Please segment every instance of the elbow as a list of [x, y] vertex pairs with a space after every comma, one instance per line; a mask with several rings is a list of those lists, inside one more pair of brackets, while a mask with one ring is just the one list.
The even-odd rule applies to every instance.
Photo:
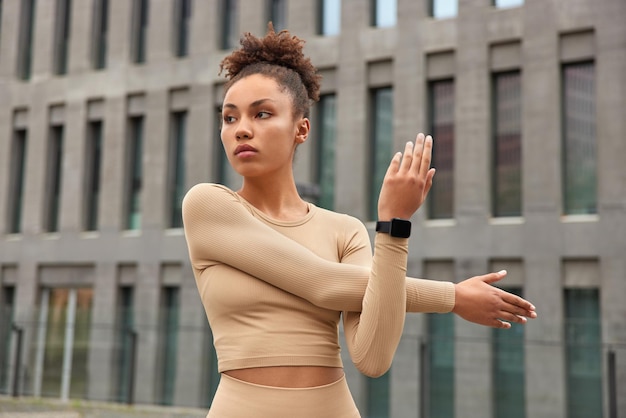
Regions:
[[355, 363], [356, 368], [363, 374], [368, 377], [373, 378], [377, 378], [382, 376], [390, 370], [392, 362], [392, 359], [387, 359], [383, 361], [378, 360], [376, 362], [364, 364], [365, 362]]

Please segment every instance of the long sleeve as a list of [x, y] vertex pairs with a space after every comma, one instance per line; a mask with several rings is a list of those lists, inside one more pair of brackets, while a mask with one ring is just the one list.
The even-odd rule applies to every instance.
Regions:
[[[190, 258], [196, 275], [200, 275], [204, 269], [217, 263], [223, 263], [267, 282], [297, 296], [301, 297], [318, 306], [333, 310], [359, 312], [363, 309], [364, 296], [368, 287], [371, 269], [363, 266], [332, 262], [324, 259], [279, 233], [252, 216], [229, 190], [217, 185], [201, 184], [190, 189], [183, 202], [183, 220]], [[419, 279], [402, 279], [406, 289], [406, 310], [410, 312], [449, 312], [455, 304], [453, 284]], [[388, 243], [382, 242], [378, 255], [384, 258]], [[277, 263], [276, 260], [290, 260], [290, 263]], [[375, 256], [380, 243], [376, 242]], [[247, 238], [243, 242], [240, 237]]]

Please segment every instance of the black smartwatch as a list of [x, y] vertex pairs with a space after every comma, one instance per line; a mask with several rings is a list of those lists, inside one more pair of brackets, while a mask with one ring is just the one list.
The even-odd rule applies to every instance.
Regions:
[[378, 221], [376, 225], [376, 232], [389, 233], [392, 237], [405, 238], [409, 238], [411, 231], [411, 221], [397, 218], [392, 218], [391, 221]]

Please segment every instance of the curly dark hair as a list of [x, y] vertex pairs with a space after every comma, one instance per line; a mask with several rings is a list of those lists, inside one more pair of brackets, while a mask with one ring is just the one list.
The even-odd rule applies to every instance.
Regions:
[[260, 74], [275, 80], [279, 85], [290, 93], [293, 99], [294, 107], [294, 116], [302, 115], [307, 118], [312, 102], [319, 101], [319, 95], [321, 75], [318, 74], [310, 59], [303, 54], [304, 40], [291, 35], [286, 29], [276, 33], [270, 21], [267, 33], [263, 38], [256, 37], [248, 32], [243, 35], [240, 41], [241, 47], [224, 58], [220, 64], [220, 75], [225, 69], [228, 80], [225, 85], [224, 92], [228, 90], [235, 82], [252, 74]]

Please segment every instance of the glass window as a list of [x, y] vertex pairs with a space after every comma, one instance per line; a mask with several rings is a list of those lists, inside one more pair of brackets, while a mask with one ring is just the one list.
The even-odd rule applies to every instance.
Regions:
[[318, 0], [318, 33], [322, 35], [329, 36], [337, 35], [340, 33], [341, 21], [341, 0]]
[[275, 30], [279, 31], [287, 28], [287, 19], [286, 0], [265, 0], [269, 2], [268, 3], [268, 21], [272, 22]]
[[62, 156], [64, 129], [63, 125], [55, 125], [50, 128], [48, 148], [48, 157], [46, 177], [46, 183], [47, 187], [46, 194], [46, 203], [44, 206], [44, 230], [47, 232], [57, 232], [59, 228], [60, 205], [61, 191], [62, 161]]
[[432, 81], [429, 86], [430, 110], [430, 123], [433, 140], [433, 147], [432, 166], [437, 169], [436, 177], [428, 197], [428, 215], [430, 219], [439, 219], [452, 218], [454, 214], [454, 138], [455, 134], [454, 123], [455, 104], [454, 99], [454, 81], [450, 80]]
[[214, 160], [216, 168], [215, 178], [217, 183], [224, 185], [232, 190], [238, 189], [242, 182], [242, 178], [234, 169], [230, 163], [224, 149], [221, 139], [221, 129], [222, 117], [221, 108], [218, 108], [216, 112], [216, 120], [215, 124], [216, 128], [215, 138], [213, 142], [214, 144], [212, 151], [215, 158]]
[[87, 127], [87, 137], [85, 167], [85, 189], [84, 226], [85, 231], [93, 231], [97, 229], [98, 223], [98, 207], [100, 188], [100, 175], [103, 125], [101, 121], [90, 121]]
[[495, 74], [493, 80], [493, 151], [492, 194], [493, 215], [497, 217], [504, 216], [520, 216], [522, 208], [521, 163], [521, 108], [522, 104], [521, 95], [521, 78], [519, 72]]
[[396, 25], [397, 17], [397, 0], [371, 0], [372, 10], [371, 17], [372, 15], [372, 26], [381, 27], [391, 27]]
[[117, 402], [129, 402], [131, 375], [135, 371], [132, 370], [133, 362], [133, 345], [136, 344], [136, 337], [134, 327], [134, 312], [133, 308], [134, 290], [132, 286], [121, 286], [118, 291], [117, 333], [116, 361], [116, 370], [117, 378], [114, 387]]
[[11, 351], [12, 343], [14, 314], [15, 312], [15, 286], [2, 286], [0, 296], [0, 385], [0, 393], [6, 395], [12, 393], [10, 377], [10, 372], [12, 365]]
[[144, 63], [146, 59], [147, 31], [148, 27], [149, 5], [149, 0], [134, 0], [133, 5], [132, 33], [131, 36], [131, 58], [134, 63]]
[[143, 116], [136, 116], [128, 119], [127, 156], [127, 169], [126, 180], [127, 178], [125, 208], [124, 227], [128, 230], [138, 230], [141, 226], [141, 201], [142, 179], [142, 163], [143, 141], [144, 120]]
[[326, 95], [322, 95], [317, 105], [317, 130], [315, 163], [313, 164], [315, 171], [315, 180], [319, 187], [319, 195], [317, 201], [317, 205], [327, 209], [332, 210], [334, 205], [335, 181], [335, 155], [336, 133], [336, 97], [333, 93]]
[[183, 57], [188, 55], [189, 43], [189, 38], [191, 10], [191, 0], [178, 0], [175, 4], [175, 26], [174, 55], [178, 57]]
[[[524, 325], [512, 322], [510, 329], [492, 329], [493, 355], [493, 384], [494, 390], [493, 397], [495, 418], [526, 418], [525, 403], [525, 365], [524, 342]], [[522, 290], [518, 288], [504, 289], [518, 296], [522, 296]]]
[[592, 214], [597, 212], [597, 168], [595, 94], [595, 75], [594, 62], [567, 65], [563, 66], [563, 136], [563, 186], [564, 214]]
[[69, 41], [71, 22], [71, 0], [57, 0], [56, 8], [55, 29], [54, 62], [54, 70], [57, 75], [62, 75], [67, 73], [69, 45]]
[[222, 17], [221, 22], [221, 28], [220, 45], [222, 49], [231, 49], [238, 45], [239, 39], [238, 10], [238, 0], [221, 0], [221, 13]]
[[92, 62], [93, 68], [98, 69], [102, 69], [106, 67], [107, 43], [108, 21], [108, 0], [95, 0], [94, 4], [93, 25], [94, 31], [93, 29]]
[[521, 6], [524, 4], [524, 0], [494, 0], [494, 6], [498, 8], [508, 8]]
[[378, 378], [367, 378], [367, 417], [376, 418], [388, 418], [390, 415], [390, 370], [386, 373]]
[[454, 404], [454, 360], [455, 356], [454, 335], [454, 313], [446, 314], [427, 314], [427, 322], [429, 343], [428, 348], [428, 371], [427, 394], [428, 416], [432, 418], [453, 418], [455, 409]]
[[20, 23], [18, 41], [18, 54], [17, 73], [19, 78], [23, 80], [29, 80], [31, 76], [32, 64], [32, 50], [36, 1], [37, 0], [20, 0], [21, 7], [20, 10]]
[[183, 111], [172, 113], [171, 122], [171, 130], [170, 151], [168, 155], [170, 159], [169, 166], [170, 171], [169, 180], [169, 191], [170, 195], [169, 200], [169, 214], [170, 216], [168, 224], [169, 228], [182, 228], [182, 202], [185, 191], [185, 152], [186, 130], [186, 121], [187, 113]]
[[163, 358], [160, 383], [161, 383], [159, 403], [165, 405], [173, 405], [176, 374], [177, 344], [179, 323], [179, 308], [180, 304], [179, 297], [179, 288], [175, 286], [165, 286], [163, 289], [163, 299], [161, 319], [161, 342], [162, 358]]
[[458, 0], [430, 0], [430, 15], [437, 19], [442, 19], [456, 17], [458, 14]]
[[18, 129], [14, 132], [11, 150], [9, 181], [8, 211], [8, 227], [7, 229], [9, 233], [21, 233], [23, 196], [26, 156], [27, 132], [25, 129]]
[[370, 144], [370, 170], [369, 205], [369, 219], [376, 220], [378, 213], [378, 199], [385, 174], [387, 170], [393, 154], [393, 89], [390, 87], [373, 89], [371, 93], [372, 125]]
[[591, 288], [570, 288], [565, 290], [565, 322], [567, 397], [567, 417], [572, 418], [579, 418], [595, 416], [602, 416], [603, 404], [602, 383], [602, 369], [603, 365], [602, 356], [599, 290]]

